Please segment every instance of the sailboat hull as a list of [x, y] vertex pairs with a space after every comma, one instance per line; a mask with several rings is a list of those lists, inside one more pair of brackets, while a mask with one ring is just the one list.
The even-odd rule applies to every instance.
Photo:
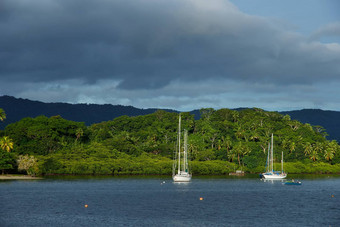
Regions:
[[190, 182], [191, 180], [192, 175], [187, 173], [179, 173], [181, 174], [177, 174], [173, 176], [173, 181], [176, 182]]
[[264, 179], [282, 179], [286, 178], [287, 175], [285, 173], [283, 174], [275, 174], [275, 173], [273, 174], [263, 173], [262, 176]]

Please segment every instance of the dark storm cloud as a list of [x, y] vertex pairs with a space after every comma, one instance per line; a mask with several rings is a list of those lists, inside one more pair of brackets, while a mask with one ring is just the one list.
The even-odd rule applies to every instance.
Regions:
[[94, 83], [99, 80], [106, 79], [120, 81], [119, 88], [126, 89], [161, 88], [176, 80], [188, 81], [218, 78], [275, 84], [313, 83], [322, 80], [336, 80], [340, 71], [340, 64], [333, 64], [340, 61], [340, 46], [328, 46], [301, 36], [263, 18], [244, 14], [228, 1], [176, 0], [36, 0], [32, 1], [14, 0], [3, 0], [0, 9], [0, 77], [9, 80], [27, 82], [45, 82], [70, 79], [80, 79], [88, 83]]

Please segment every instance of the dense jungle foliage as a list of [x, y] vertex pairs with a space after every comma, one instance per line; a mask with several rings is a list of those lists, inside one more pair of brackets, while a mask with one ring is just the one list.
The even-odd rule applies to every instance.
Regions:
[[[106, 122], [92, 125], [88, 127], [83, 123], [66, 120], [59, 116], [49, 117], [41, 116], [34, 118], [25, 118], [9, 125], [0, 134], [0, 138], [9, 138], [13, 145], [10, 152], [5, 151], [5, 146], [1, 146], [1, 156], [7, 155], [0, 163], [1, 169], [19, 169], [33, 175], [50, 174], [172, 174], [172, 164], [177, 138], [178, 114], [159, 110], [152, 114], [134, 117], [122, 116]], [[329, 141], [325, 139], [326, 133], [321, 126], [314, 126], [291, 120], [289, 116], [254, 108], [241, 110], [219, 109], [201, 109], [201, 117], [198, 121], [189, 113], [181, 113], [182, 121], [182, 128], [189, 131], [188, 145], [191, 169], [194, 174], [226, 174], [237, 169], [242, 169], [249, 172], [262, 172], [265, 166], [269, 141], [272, 133], [274, 134], [274, 151], [278, 168], [282, 151], [284, 155], [285, 171], [292, 173], [340, 173], [340, 147], [336, 141]]]

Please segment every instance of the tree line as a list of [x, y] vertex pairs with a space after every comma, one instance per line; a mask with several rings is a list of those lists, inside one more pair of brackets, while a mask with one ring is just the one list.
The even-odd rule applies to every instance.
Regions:
[[[31, 175], [56, 174], [171, 174], [172, 160], [174, 154], [177, 135], [178, 114], [159, 110], [152, 114], [132, 117], [124, 116], [118, 117], [113, 120], [87, 126], [83, 123], [66, 120], [59, 116], [48, 117], [24, 118], [17, 122], [8, 125], [0, 134], [1, 159], [0, 169], [10, 171], [24, 171]], [[239, 168], [251, 172], [262, 172], [266, 163], [268, 145], [271, 134], [274, 133], [274, 148], [277, 155], [275, 162], [279, 162], [283, 151], [286, 171], [299, 172], [340, 172], [340, 149], [338, 143], [334, 140], [330, 141], [325, 138], [327, 134], [322, 126], [315, 126], [290, 119], [289, 115], [285, 115], [256, 108], [238, 110], [205, 108], [200, 110], [201, 118], [197, 121], [191, 113], [181, 113], [182, 121], [182, 127], [189, 132], [188, 146], [191, 168], [194, 174], [225, 174]], [[0, 109], [1, 121], [7, 119], [4, 110]]]

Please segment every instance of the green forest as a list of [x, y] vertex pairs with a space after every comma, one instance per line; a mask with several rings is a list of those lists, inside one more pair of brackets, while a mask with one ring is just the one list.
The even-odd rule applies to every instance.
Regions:
[[[81, 122], [70, 121], [58, 116], [49, 117], [41, 116], [34, 118], [24, 118], [19, 121], [8, 125], [4, 130], [0, 131], [0, 167], [3, 173], [22, 173], [32, 175], [51, 175], [55, 174], [94, 175], [171, 175], [173, 159], [176, 145], [179, 114], [159, 110], [152, 114], [134, 117], [122, 116], [112, 120], [88, 126]], [[256, 108], [238, 110], [222, 109], [216, 110], [208, 108], [200, 110], [201, 116], [199, 120], [195, 120], [194, 115], [187, 113], [181, 113], [182, 123], [182, 129], [186, 129], [189, 134], [188, 140], [189, 164], [193, 175], [222, 175], [241, 169], [249, 173], [259, 173], [265, 170], [268, 146], [272, 132], [274, 136], [274, 152], [277, 156], [274, 161], [279, 169], [282, 151], [284, 158], [284, 171], [290, 173], [340, 173], [340, 147], [336, 140], [330, 141], [326, 139], [327, 133], [322, 126], [311, 125], [292, 120], [289, 116]], [[0, 123], [6, 120], [5, 110], [0, 109]]]

